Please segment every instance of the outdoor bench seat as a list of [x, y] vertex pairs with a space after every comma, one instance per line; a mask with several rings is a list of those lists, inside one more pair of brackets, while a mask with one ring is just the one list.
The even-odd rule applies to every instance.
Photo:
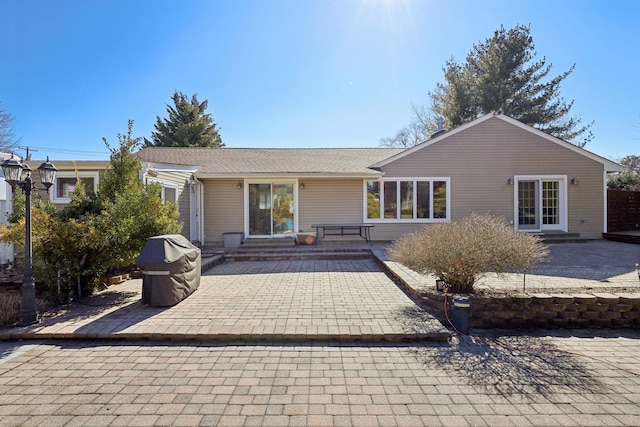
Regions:
[[[349, 223], [341, 224], [338, 223], [334, 224], [315, 224], [310, 226], [316, 230], [316, 238], [315, 243], [322, 238], [328, 235], [344, 236], [353, 235], [357, 235], [370, 243], [370, 228], [374, 227], [374, 224], [364, 223]], [[323, 233], [319, 233], [321, 229]]]

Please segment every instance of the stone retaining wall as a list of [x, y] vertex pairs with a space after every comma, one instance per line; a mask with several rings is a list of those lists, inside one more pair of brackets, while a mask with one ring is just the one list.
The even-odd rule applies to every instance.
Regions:
[[[524, 328], [529, 327], [560, 328], [564, 327], [575, 328], [603, 327], [614, 328], [640, 327], [640, 294], [628, 294], [596, 293], [594, 294], [535, 294], [527, 296], [483, 296], [473, 295], [469, 297], [471, 302], [469, 322], [471, 328]], [[447, 325], [444, 310], [445, 294], [433, 292], [421, 295], [422, 301], [432, 314]], [[449, 316], [451, 316], [453, 296], [446, 296]]]
[[[517, 296], [492, 296], [473, 295], [469, 297], [471, 302], [469, 323], [471, 328], [487, 329], [492, 328], [526, 328], [531, 327], [554, 328], [581, 328], [598, 327], [615, 328], [640, 327], [640, 293], [595, 293], [593, 294], [537, 294]], [[425, 286], [417, 280], [418, 274], [397, 263], [385, 260], [383, 254], [373, 251], [374, 258], [395, 282], [410, 296], [445, 325], [449, 325], [444, 310], [445, 294], [434, 291], [420, 292]], [[448, 295], [446, 299], [450, 318], [454, 295]]]

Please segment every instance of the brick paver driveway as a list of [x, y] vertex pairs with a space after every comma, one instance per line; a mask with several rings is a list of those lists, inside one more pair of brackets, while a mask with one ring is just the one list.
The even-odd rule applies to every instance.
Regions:
[[465, 340], [448, 344], [252, 344], [240, 345], [86, 341], [53, 341], [33, 344], [0, 342], [0, 425], [54, 425], [125, 426], [166, 425], [260, 425], [283, 426], [301, 425], [420, 426], [599, 426], [638, 425], [640, 414], [640, 333], [624, 333], [583, 338], [570, 334], [542, 337], [508, 337], [481, 342]]

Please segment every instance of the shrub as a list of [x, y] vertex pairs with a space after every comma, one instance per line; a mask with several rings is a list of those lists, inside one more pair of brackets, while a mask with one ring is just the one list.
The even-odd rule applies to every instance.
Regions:
[[400, 263], [421, 274], [432, 274], [445, 281], [452, 293], [472, 293], [474, 284], [485, 274], [491, 272], [501, 274], [510, 271], [525, 271], [547, 258], [548, 248], [542, 244], [538, 236], [517, 231], [503, 219], [489, 215], [473, 214], [459, 221], [427, 225], [419, 231], [408, 234], [393, 243], [389, 251], [389, 258]]
[[[19, 311], [21, 300], [20, 294], [17, 292], [0, 291], [0, 327], [15, 324], [19, 319]], [[40, 299], [36, 299], [36, 305], [39, 313], [42, 313], [46, 308], [46, 303]]]
[[[161, 187], [157, 184], [146, 185], [138, 179], [142, 167], [140, 158], [132, 152], [140, 143], [141, 139], [132, 137], [132, 121], [130, 121], [127, 135], [118, 134], [119, 147], [113, 148], [104, 140], [111, 152], [109, 168], [102, 174], [97, 194], [85, 192], [84, 185], [78, 180], [69, 205], [58, 211], [49, 201], [32, 207], [33, 265], [38, 290], [48, 299], [67, 302], [79, 296], [93, 293], [101, 277], [111, 269], [126, 268], [133, 265], [147, 238], [155, 235], [179, 233], [183, 225], [178, 222], [178, 209], [175, 203], [163, 203], [160, 197]], [[15, 200], [16, 211], [10, 226], [0, 225], [0, 240], [24, 246], [24, 198]]]

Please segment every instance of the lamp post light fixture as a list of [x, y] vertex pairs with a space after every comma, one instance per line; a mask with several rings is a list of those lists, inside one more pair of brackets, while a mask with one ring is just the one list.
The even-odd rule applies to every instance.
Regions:
[[[40, 319], [37, 310], [35, 294], [35, 285], [33, 276], [32, 261], [32, 241], [31, 218], [31, 194], [32, 190], [37, 189], [31, 178], [31, 168], [27, 165], [22, 163], [16, 159], [12, 155], [10, 159], [5, 160], [0, 166], [2, 169], [6, 182], [11, 185], [14, 190], [17, 187], [21, 189], [25, 195], [25, 240], [24, 253], [25, 263], [23, 281], [21, 288], [21, 302], [19, 314], [19, 320], [16, 325], [23, 326], [39, 323]], [[48, 156], [47, 160], [38, 167], [41, 182], [48, 194], [49, 189], [55, 180], [57, 169], [53, 164], [49, 162]]]
[[446, 282], [442, 279], [437, 279], [436, 282], [436, 291], [441, 292], [443, 292], [447, 290], [447, 286]]

